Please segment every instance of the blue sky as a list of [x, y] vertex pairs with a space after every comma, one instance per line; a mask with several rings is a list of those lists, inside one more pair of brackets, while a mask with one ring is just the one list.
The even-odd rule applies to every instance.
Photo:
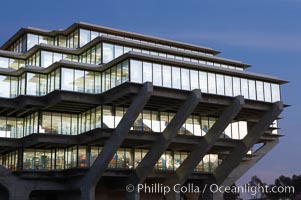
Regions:
[[21, 27], [31, 26], [47, 29], [63, 29], [77, 21], [82, 21], [170, 39], [206, 46], [222, 51], [221, 56], [241, 60], [253, 66], [249, 71], [273, 75], [290, 81], [290, 83], [282, 87], [282, 95], [285, 102], [294, 106], [288, 109], [281, 115], [285, 118], [280, 122], [281, 129], [280, 133], [285, 135], [281, 140], [280, 144], [244, 176], [240, 179], [239, 183], [243, 183], [249, 180], [252, 175], [257, 174], [266, 182], [270, 182], [280, 175], [300, 174], [301, 161], [300, 157], [301, 147], [301, 136], [299, 132], [299, 114], [301, 110], [299, 101], [300, 97], [301, 49], [301, 0], [231, 0], [227, 1], [219, 0], [188, 0], [184, 1], [164, 0], [143, 1], [139, 0], [89, 0], [83, 1], [75, 0], [71, 1], [59, 0], [46, 1], [34, 0], [20, 1], [1, 1], [0, 24], [0, 43], [2, 44]]

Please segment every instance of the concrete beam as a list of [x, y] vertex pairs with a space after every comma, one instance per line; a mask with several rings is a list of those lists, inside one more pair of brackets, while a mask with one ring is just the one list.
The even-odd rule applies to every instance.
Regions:
[[112, 134], [112, 136], [106, 141], [102, 150], [89, 170], [85, 176], [81, 180], [76, 183], [81, 189], [82, 195], [82, 200], [95, 200], [95, 192], [92, 196], [93, 191], [98, 183], [111, 160], [123, 141], [125, 139], [138, 116], [142, 111], [149, 98], [151, 97], [153, 90], [153, 84], [148, 82], [144, 84], [137, 96], [134, 99], [128, 110], [125, 114], [120, 122]]
[[230, 153], [217, 168], [213, 173], [215, 181], [218, 185], [222, 185], [225, 181], [227, 177], [231, 174], [233, 170], [239, 166], [241, 161], [243, 158], [252, 147], [260, 138], [269, 127], [272, 123], [280, 114], [283, 110], [283, 103], [281, 102], [277, 102], [272, 105], [272, 106], [269, 111], [267, 111], [257, 123], [251, 129], [245, 137]]
[[[148, 152], [139, 164], [136, 169], [133, 175], [128, 179], [128, 183], [135, 185], [139, 184], [144, 182], [148, 175], [153, 169], [156, 163], [164, 152], [165, 152], [169, 145], [176, 136], [179, 130], [185, 122], [186, 120], [191, 114], [199, 103], [201, 99], [201, 90], [193, 90], [190, 94], [186, 100], [177, 112], [176, 114], [155, 143], [152, 146]], [[126, 199], [138, 199], [137, 194], [133, 193], [127, 193]]]
[[222, 184], [226, 186], [232, 185], [251, 168], [260, 160], [270, 151], [279, 143], [279, 141], [277, 138], [276, 140], [267, 142], [253, 153], [252, 152], [253, 157], [250, 158], [250, 160], [239, 163], [241, 164], [236, 168], [229, 174], [227, 178]]
[[187, 157], [176, 171], [176, 176], [173, 180], [174, 184], [184, 184], [188, 177], [193, 172], [195, 168], [203, 158], [218, 140], [224, 131], [227, 127], [234, 119], [240, 111], [244, 104], [244, 100], [243, 96], [237, 96], [233, 101], [223, 112], [211, 129], [208, 132], [193, 151]]

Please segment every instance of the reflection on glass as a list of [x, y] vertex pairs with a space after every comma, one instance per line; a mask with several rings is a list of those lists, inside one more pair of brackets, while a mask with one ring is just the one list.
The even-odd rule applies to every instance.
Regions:
[[73, 69], [63, 68], [62, 67], [62, 71], [61, 88], [62, 90], [66, 90], [73, 91], [73, 79], [74, 71]]
[[152, 76], [153, 72], [152, 74], [152, 63], [147, 62], [143, 62], [143, 82], [149, 82], [147, 81], [151, 82], [153, 81]]
[[131, 82], [142, 83], [142, 63], [141, 61], [131, 60], [130, 67], [131, 67], [130, 72]]
[[233, 95], [236, 96], [240, 95], [241, 94], [240, 79], [241, 78], [233, 77]]
[[181, 79], [180, 74], [181, 76], [180, 72], [180, 68], [176, 67], [172, 67], [172, 87], [176, 89], [181, 89]]
[[112, 59], [113, 61], [114, 55], [114, 46], [111, 44], [103, 43], [103, 63], [107, 63], [111, 61]]
[[219, 74], [216, 74], [217, 90], [217, 94], [221, 95], [225, 95], [225, 89], [224, 80], [224, 76]]
[[211, 73], [208, 73], [208, 92], [214, 94], [216, 94], [216, 81], [215, 74]]
[[256, 86], [257, 96], [257, 100], [264, 101], [264, 95], [263, 86], [263, 82], [261, 81], [256, 81]]
[[182, 67], [181, 72], [181, 78], [182, 84], [181, 82], [182, 86], [182, 89], [186, 90], [190, 90], [190, 83], [189, 70], [187, 69], [183, 69]]
[[264, 82], [264, 97], [266, 102], [271, 102], [272, 98], [271, 97], [271, 84], [269, 83]]
[[153, 84], [158, 86], [162, 86], [162, 69], [160, 64], [153, 64], [153, 75], [154, 73], [153, 80]]

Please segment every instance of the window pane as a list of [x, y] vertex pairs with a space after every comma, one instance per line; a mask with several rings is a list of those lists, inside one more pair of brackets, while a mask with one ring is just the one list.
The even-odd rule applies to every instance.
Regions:
[[39, 76], [38, 74], [28, 73], [27, 74], [27, 94], [30, 95], [39, 95]]
[[248, 81], [249, 91], [249, 98], [255, 100], [256, 100], [256, 90], [255, 81], [254, 80], [250, 80]]
[[240, 78], [234, 77], [233, 78], [233, 95], [236, 96], [241, 94], [240, 82]]
[[225, 76], [225, 95], [229, 96], [233, 96], [233, 88], [232, 77], [228, 76]]
[[280, 86], [277, 84], [271, 84], [272, 94], [272, 102], [280, 101], [281, 100], [280, 95]]
[[263, 82], [260, 81], [256, 81], [256, 85], [257, 95], [257, 100], [259, 100], [264, 101], [263, 86]]
[[122, 65], [120, 64], [117, 65], [116, 78], [116, 85], [118, 85], [122, 83]]
[[61, 126], [61, 114], [59, 113], [52, 113], [52, 133], [55, 134], [60, 134], [62, 133]]
[[62, 81], [61, 85], [62, 84], [61, 88], [62, 90], [66, 90], [73, 91], [73, 81], [74, 83], [73, 76], [74, 70], [72, 69], [62, 68], [62, 78], [61, 83]]
[[114, 67], [112, 67], [110, 72], [111, 74], [110, 81], [111, 79], [111, 88], [115, 87], [116, 83], [116, 66]]
[[62, 129], [61, 134], [70, 135], [71, 133], [71, 115], [69, 114], [63, 114], [62, 117]]
[[270, 102], [271, 102], [272, 98], [271, 100], [271, 84], [270, 83], [266, 83], [265, 81], [264, 86], [264, 93], [265, 101]]
[[75, 70], [74, 81], [74, 91], [83, 92], [84, 92], [84, 71], [80, 70]]
[[9, 64], [9, 59], [8, 58], [0, 57], [0, 67], [3, 68], [8, 68]]
[[27, 35], [27, 50], [31, 49], [34, 45], [38, 44], [38, 35], [28, 34]]
[[143, 83], [142, 82], [142, 63], [141, 61], [131, 60], [130, 68], [130, 72], [131, 82]]
[[81, 47], [88, 43], [88, 41], [89, 43], [91, 39], [90, 35], [90, 31], [86, 30], [80, 29], [80, 47]]
[[211, 73], [208, 73], [208, 92], [214, 94], [216, 94], [216, 85], [215, 74]]
[[244, 97], [244, 98], [248, 99], [249, 97], [248, 84], [248, 80], [246, 79], [241, 79], [241, 90], [242, 94]]
[[18, 94], [18, 77], [11, 77], [11, 88], [10, 97], [12, 97], [12, 98], [17, 96]]
[[50, 133], [52, 132], [51, 121], [51, 113], [49, 112], [44, 112], [43, 111], [42, 116], [41, 124], [39, 128], [39, 133]]
[[198, 71], [194, 70], [190, 70], [190, 78], [191, 90], [198, 89], [199, 87]]
[[199, 88], [200, 88], [202, 92], [207, 93], [208, 91], [208, 86], [207, 88], [208, 83], [207, 78], [207, 73], [205, 72], [201, 72], [200, 70], [199, 75], [199, 84], [200, 84]]
[[62, 54], [58, 53], [53, 53], [53, 63], [58, 62], [61, 60], [62, 60]]
[[217, 94], [224, 95], [225, 93], [224, 77], [225, 76], [217, 74], [216, 77], [217, 81], [216, 79], [217, 83]]
[[0, 97], [10, 97], [10, 77], [8, 76], [0, 75], [0, 84], [1, 88], [0, 93]]
[[162, 70], [163, 74], [162, 74], [163, 76], [163, 87], [167, 87], [171, 88], [171, 67], [169, 66], [163, 65], [162, 68], [163, 72]]
[[162, 86], [162, 72], [161, 65], [159, 64], [153, 64], [153, 75], [154, 73], [153, 80], [153, 84], [158, 86]]
[[85, 92], [88, 93], [94, 93], [94, 72], [85, 71]]
[[113, 61], [114, 55], [113, 57], [114, 53], [114, 46], [111, 44], [103, 43], [103, 63], [107, 63], [111, 61], [112, 59]]
[[181, 89], [181, 85], [180, 72], [180, 68], [176, 67], [172, 67], [172, 88]]
[[152, 82], [152, 63], [147, 62], [143, 62], [143, 82]]
[[101, 50], [101, 44], [98, 44], [96, 47], [96, 64], [100, 64], [101, 62], [101, 52], [102, 48]]
[[190, 90], [190, 84], [189, 71], [190, 70], [181, 68], [181, 75], [182, 85], [182, 89], [186, 90]]
[[122, 55], [123, 53], [123, 47], [121, 46], [115, 45], [115, 50], [114, 48], [115, 51], [114, 58], [116, 58]]
[[240, 121], [239, 124], [239, 131], [240, 139], [242, 139], [246, 136], [248, 132], [247, 123], [246, 121]]
[[52, 53], [50, 52], [45, 51], [41, 51], [41, 67], [46, 67], [50, 66], [53, 62], [52, 61]]
[[129, 71], [128, 62], [130, 61], [127, 60], [123, 62], [122, 65], [122, 82], [125, 82], [129, 80]]
[[233, 122], [232, 125], [232, 139], [240, 139], [239, 135], [238, 126], [238, 122]]

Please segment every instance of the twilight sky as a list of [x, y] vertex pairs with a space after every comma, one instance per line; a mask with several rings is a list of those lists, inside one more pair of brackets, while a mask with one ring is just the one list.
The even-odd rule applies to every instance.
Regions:
[[281, 174], [289, 176], [293, 174], [301, 174], [301, 161], [300, 157], [301, 147], [301, 136], [298, 130], [300, 117], [301, 107], [298, 101], [301, 96], [301, 75], [301, 0], [231, 0], [227, 1], [219, 0], [188, 0], [184, 1], [168, 0], [153, 0], [149, 1], [133, 0], [87, 0], [83, 1], [77, 0], [53, 0], [49, 1], [33, 0], [1, 1], [0, 24], [0, 44], [2, 44], [20, 28], [29, 26], [47, 29], [65, 29], [74, 22], [82, 21], [169, 39], [211, 47], [223, 52], [218, 56], [240, 60], [252, 65], [249, 71], [274, 75], [291, 82], [282, 87], [282, 96], [285, 103], [294, 106], [286, 109], [282, 115], [284, 119], [280, 121], [281, 128], [280, 133], [286, 135], [280, 139], [279, 145], [275, 148], [243, 177], [239, 180], [239, 184], [246, 183], [255, 173], [265, 181], [269, 183]]

